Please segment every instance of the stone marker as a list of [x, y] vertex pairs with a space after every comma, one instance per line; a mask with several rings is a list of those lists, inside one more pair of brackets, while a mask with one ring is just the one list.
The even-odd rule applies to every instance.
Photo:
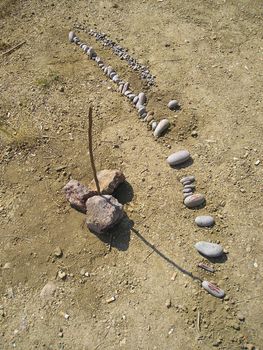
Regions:
[[221, 245], [214, 243], [206, 242], [204, 241], [200, 241], [195, 244], [195, 248], [199, 251], [198, 252], [207, 257], [215, 258], [220, 257], [223, 253], [223, 249]]
[[197, 207], [201, 205], [205, 202], [205, 198], [203, 194], [200, 194], [196, 193], [198, 194], [193, 194], [193, 195], [188, 197], [184, 200], [184, 204], [189, 208], [193, 208]]
[[[113, 169], [115, 170], [110, 170], [106, 169], [98, 172], [97, 175], [101, 192], [101, 194], [112, 194], [114, 191], [119, 185], [120, 184], [125, 181], [125, 177], [123, 173], [119, 170]], [[94, 180], [93, 179], [89, 185], [89, 188], [94, 191], [96, 191], [96, 185]]]
[[76, 209], [84, 213], [86, 213], [86, 207], [85, 202], [86, 204], [87, 199], [97, 194], [97, 192], [98, 191], [89, 189], [85, 186], [81, 184], [76, 180], [71, 179], [66, 185], [65, 185], [63, 189], [66, 195], [66, 199], [69, 201], [71, 206]]
[[123, 206], [117, 200], [117, 199], [110, 195], [104, 195], [100, 196], [96, 195], [88, 199], [86, 203], [87, 212], [86, 217], [86, 223], [88, 228], [93, 232], [100, 234], [107, 231], [121, 220], [124, 214], [123, 211]]

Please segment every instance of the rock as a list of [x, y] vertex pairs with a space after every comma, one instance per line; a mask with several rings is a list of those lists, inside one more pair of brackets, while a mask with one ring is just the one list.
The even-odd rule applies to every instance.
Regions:
[[192, 189], [190, 188], [184, 188], [183, 191], [183, 193], [188, 193], [192, 192]]
[[156, 128], [158, 124], [156, 121], [153, 121], [151, 125], [152, 130], [154, 131]]
[[190, 157], [190, 153], [186, 150], [183, 150], [176, 152], [170, 155], [167, 159], [168, 164], [171, 166], [175, 166], [183, 163], [187, 161]]
[[87, 212], [86, 217], [86, 223], [88, 228], [92, 231], [96, 233], [100, 234], [107, 231], [121, 220], [123, 216], [123, 207], [113, 196], [109, 195], [104, 195], [102, 196], [95, 196], [88, 199], [86, 203]]
[[11, 268], [11, 264], [12, 263], [8, 262], [4, 264], [3, 269], [10, 269]]
[[184, 186], [186, 183], [187, 182], [191, 183], [195, 181], [195, 177], [193, 176], [185, 176], [187, 177], [183, 177], [180, 181]]
[[223, 253], [223, 249], [221, 245], [214, 243], [213, 243], [202, 241], [195, 243], [195, 247], [198, 251], [200, 253], [207, 257], [216, 258], [222, 255]]
[[165, 305], [168, 309], [169, 308], [173, 305], [172, 304], [170, 299], [167, 299], [165, 303]]
[[188, 193], [184, 193], [184, 199], [188, 197], [193, 195], [193, 192], [192, 191]]
[[68, 37], [70, 42], [71, 42], [75, 41], [72, 39], [74, 39], [76, 35], [75, 34], [72, 30], [71, 32], [70, 30], [69, 35]]
[[189, 189], [189, 188], [193, 190], [197, 187], [193, 184], [185, 184], [184, 187], [184, 189]]
[[202, 287], [207, 291], [214, 296], [219, 298], [223, 298], [225, 294], [224, 290], [220, 289], [219, 287], [215, 285], [210, 282], [206, 281], [203, 281], [202, 283]]
[[129, 82], [126, 82], [123, 87], [122, 91], [121, 91], [123, 95], [129, 88], [129, 84], [130, 86]]
[[40, 293], [40, 297], [43, 299], [47, 300], [52, 298], [55, 293], [56, 289], [57, 288], [55, 283], [51, 281], [49, 281], [42, 289]]
[[184, 200], [184, 204], [189, 208], [193, 208], [197, 207], [201, 205], [205, 202], [205, 198], [203, 194], [193, 194], [193, 195], [188, 197]]
[[154, 118], [153, 114], [155, 113], [153, 112], [148, 112], [146, 117], [145, 120], [147, 123], [150, 123]]
[[240, 321], [244, 322], [245, 320], [245, 316], [239, 312], [237, 313], [237, 317]]
[[66, 195], [66, 199], [69, 201], [71, 206], [76, 209], [84, 213], [86, 213], [86, 208], [85, 204], [88, 198], [89, 198], [97, 194], [97, 191], [91, 190], [86, 187], [78, 182], [79, 181], [71, 179], [66, 185], [65, 185], [63, 189]]
[[197, 137], [198, 136], [198, 132], [195, 130], [191, 132], [191, 136], [193, 137]]
[[113, 296], [107, 299], [106, 300], [107, 303], [111, 303], [115, 301], [116, 300], [115, 296]]
[[132, 93], [128, 95], [128, 97], [132, 102], [136, 96], [134, 93]]
[[159, 137], [169, 128], [170, 124], [170, 122], [166, 119], [162, 119], [158, 124], [158, 125], [154, 131], [154, 135], [155, 137]]
[[57, 258], [62, 257], [63, 253], [60, 247], [56, 247], [54, 251], [54, 256], [59, 257]]
[[203, 227], [210, 227], [214, 225], [215, 223], [215, 221], [213, 217], [211, 216], [207, 216], [203, 215], [205, 216], [197, 216], [195, 220], [195, 222], [198, 226]]
[[138, 102], [142, 105], [144, 105], [146, 102], [146, 95], [142, 92], [138, 94]]
[[87, 52], [87, 53], [91, 60], [94, 56], [95, 58], [97, 55], [93, 48], [91, 47], [90, 47]]
[[67, 275], [64, 271], [59, 270], [57, 275], [58, 275], [59, 278], [63, 280], [66, 279]]
[[143, 106], [141, 106], [138, 111], [139, 116], [143, 116], [146, 112], [147, 114], [146, 110], [147, 109]]
[[[97, 173], [97, 177], [99, 182], [101, 194], [112, 194], [114, 191], [119, 185], [120, 184], [125, 181], [125, 177], [123, 173], [119, 170], [113, 169], [115, 170], [111, 170], [105, 169], [106, 170], [102, 170]], [[94, 191], [96, 191], [96, 185], [94, 180], [93, 179], [89, 185], [89, 188]]]
[[168, 104], [168, 108], [171, 110], [175, 110], [179, 108], [179, 105], [177, 100], [171, 100]]
[[137, 96], [135, 96], [132, 102], [133, 102], [134, 105], [136, 105], [139, 99], [139, 97]]

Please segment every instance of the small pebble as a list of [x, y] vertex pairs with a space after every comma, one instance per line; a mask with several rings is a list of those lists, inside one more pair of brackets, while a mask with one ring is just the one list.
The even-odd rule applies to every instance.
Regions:
[[192, 192], [192, 189], [190, 188], [184, 188], [183, 191], [183, 193], [188, 193]]
[[171, 100], [168, 104], [168, 108], [171, 110], [175, 110], [179, 108], [179, 105], [177, 100]]
[[205, 216], [200, 216], [196, 217], [195, 222], [198, 226], [203, 227], [210, 227], [214, 225], [215, 223], [215, 221], [213, 217], [212, 216], [208, 216], [204, 215]]
[[63, 271], [59, 271], [58, 273], [58, 277], [63, 280], [67, 277], [67, 274]]
[[193, 192], [188, 192], [190, 193], [184, 193], [184, 199], [188, 197], [193, 195]]
[[54, 251], [54, 255], [59, 258], [60, 257], [64, 254], [63, 253], [60, 247], [56, 247]]
[[71, 42], [75, 41], [73, 40], [76, 36], [74, 32], [72, 31], [69, 32], [69, 37], [68, 37], [70, 42]]
[[165, 303], [165, 305], [168, 309], [169, 308], [173, 305], [172, 304], [170, 299], [167, 299]]
[[207, 257], [215, 258], [220, 257], [223, 253], [223, 249], [221, 245], [214, 243], [207, 242], [203, 241], [198, 241], [194, 246], [198, 251], [198, 252]]
[[123, 87], [122, 93], [124, 94], [128, 89], [130, 84], [128, 83], [130, 82], [126, 82]]
[[207, 281], [203, 281], [202, 283], [202, 287], [207, 291], [214, 296], [219, 298], [223, 298], [225, 294], [224, 290], [223, 290], [217, 286], [213, 284], [212, 283]]
[[185, 190], [187, 188], [193, 189], [193, 190], [197, 187], [193, 184], [188, 184], [184, 185]]
[[113, 296], [105, 301], [108, 303], [111, 303], [115, 301], [116, 300], [115, 296]]
[[151, 125], [153, 132], [155, 130], [157, 126], [157, 122], [155, 121], [153, 121], [153, 123]]
[[143, 105], [146, 103], [146, 95], [142, 92], [138, 94], [138, 98], [139, 98], [138, 100], [142, 106]]
[[184, 204], [189, 208], [193, 208], [197, 207], [201, 205], [205, 202], [205, 198], [203, 194], [193, 194], [193, 195], [188, 197], [184, 200]]
[[156, 137], [160, 137], [169, 127], [170, 126], [170, 122], [166, 119], [162, 119], [158, 124], [158, 125], [155, 130], [154, 132], [154, 136]]
[[183, 150], [179, 151], [170, 155], [167, 159], [168, 164], [171, 166], [175, 166], [183, 163], [187, 161], [190, 157], [190, 153], [186, 150]]
[[146, 110], [147, 109], [143, 106], [142, 105], [138, 112], [139, 115], [142, 116], [146, 113], [147, 113]]
[[138, 95], [137, 97], [136, 95], [133, 100], [133, 104], [136, 105], [139, 99]]
[[185, 182], [187, 182], [191, 183], [195, 181], [195, 177], [193, 176], [185, 176], [187, 177], [183, 177], [180, 181], [184, 186]]

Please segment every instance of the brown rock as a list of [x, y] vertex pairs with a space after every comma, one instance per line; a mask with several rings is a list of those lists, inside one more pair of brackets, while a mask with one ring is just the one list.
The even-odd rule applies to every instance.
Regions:
[[105, 232], [116, 224], [122, 219], [123, 215], [123, 207], [114, 197], [110, 195], [106, 195], [100, 196], [96, 195], [88, 199], [86, 203], [87, 212], [86, 215], [86, 223], [88, 228], [92, 231], [99, 234]]
[[[97, 175], [100, 187], [101, 193], [102, 194], [112, 194], [117, 187], [123, 182], [124, 182], [125, 178], [124, 174], [119, 170], [110, 170], [104, 169], [106, 170], [101, 170]], [[96, 185], [94, 180], [93, 179], [89, 185], [89, 188], [94, 191], [96, 191]]]
[[69, 201], [71, 206], [76, 209], [84, 213], [86, 213], [86, 207], [85, 202], [86, 204], [87, 199], [97, 194], [97, 192], [89, 189], [77, 181], [72, 179], [65, 185], [63, 189], [66, 195], [66, 199]]
[[56, 284], [54, 282], [50, 281], [43, 287], [43, 288], [40, 293], [40, 297], [43, 299], [47, 299], [45, 300], [52, 298], [55, 293], [56, 289]]

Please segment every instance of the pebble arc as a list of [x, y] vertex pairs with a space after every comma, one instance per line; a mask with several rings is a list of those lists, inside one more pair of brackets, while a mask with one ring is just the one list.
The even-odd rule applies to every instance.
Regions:
[[187, 161], [190, 157], [190, 153], [186, 150], [183, 150], [176, 152], [170, 155], [167, 159], [168, 164], [171, 166], [173, 166], [181, 164]]
[[193, 194], [193, 195], [188, 197], [184, 200], [184, 204], [189, 208], [193, 208], [197, 207], [201, 205], [205, 202], [205, 198], [203, 194], [200, 194], [196, 193], [198, 194]]
[[204, 215], [202, 216], [198, 216], [195, 218], [195, 222], [198, 226], [203, 227], [210, 227], [214, 225], [215, 223], [215, 221], [213, 217], [208, 215]]
[[223, 249], [221, 245], [214, 243], [207, 242], [203, 241], [200, 241], [196, 243], [194, 247], [196, 248], [198, 252], [207, 257], [214, 258], [220, 257], [223, 253]]
[[158, 124], [158, 125], [155, 130], [154, 132], [154, 136], [156, 137], [160, 137], [169, 127], [170, 126], [170, 122], [166, 119], [162, 119]]
[[212, 295], [218, 298], [222, 298], [226, 295], [225, 294], [224, 290], [215, 285], [210, 282], [204, 280], [202, 283], [202, 287], [208, 292]]

